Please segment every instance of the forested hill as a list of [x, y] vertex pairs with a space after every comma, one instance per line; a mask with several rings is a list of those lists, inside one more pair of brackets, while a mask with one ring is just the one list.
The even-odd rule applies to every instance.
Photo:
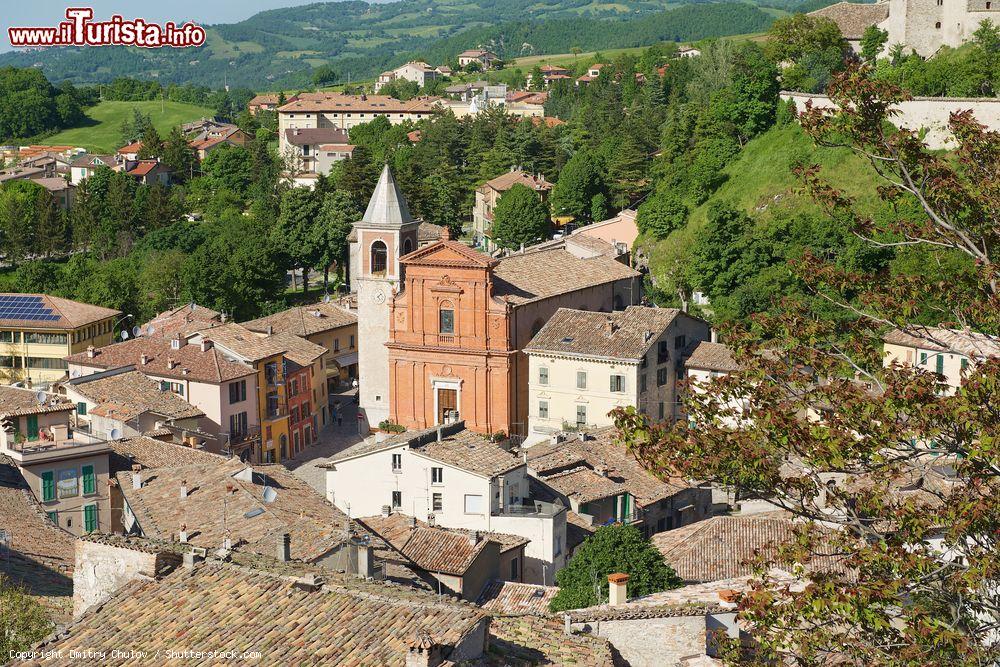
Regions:
[[[684, 40], [761, 31], [771, 24], [774, 15], [749, 4], [698, 2], [677, 6], [677, 0], [620, 0], [612, 4], [596, 0], [403, 0], [391, 3], [329, 2], [262, 12], [240, 23], [210, 26], [206, 45], [197, 49], [63, 48], [0, 54], [0, 65], [40, 66], [49, 80], [79, 83], [104, 83], [121, 76], [217, 87], [224, 84], [262, 89], [306, 85], [314, 68], [329, 64], [341, 80], [371, 78], [382, 70], [416, 56], [425, 56], [441, 63], [467, 48], [488, 46], [507, 59], [519, 56], [567, 51], [573, 47], [592, 50], [644, 45], [665, 40]], [[778, 6], [798, 0], [779, 0]]]

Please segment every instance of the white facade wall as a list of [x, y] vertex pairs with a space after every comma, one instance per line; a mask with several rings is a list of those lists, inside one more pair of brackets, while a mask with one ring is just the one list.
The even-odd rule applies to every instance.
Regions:
[[[976, 120], [991, 130], [1000, 130], [1000, 99], [992, 98], [977, 99], [967, 98], [943, 98], [917, 97], [912, 100], [901, 103], [895, 107], [900, 113], [890, 119], [895, 126], [917, 130], [927, 128], [927, 133], [924, 140], [931, 149], [953, 148], [956, 144], [948, 127], [949, 118], [952, 111], [971, 110]], [[793, 100], [799, 113], [804, 111], [807, 102], [811, 101], [813, 106], [819, 108], [832, 108], [833, 104], [826, 95], [781, 91], [782, 100]]]
[[278, 112], [279, 154], [286, 155], [290, 148], [285, 137], [285, 130], [297, 128], [334, 128], [349, 129], [361, 124], [369, 122], [380, 116], [384, 116], [394, 125], [402, 123], [407, 120], [415, 121], [431, 116], [433, 112], [427, 111], [382, 112], [372, 111], [354, 111], [341, 110], [337, 111]]
[[937, 373], [939, 368], [950, 388], [952, 393], [961, 386], [963, 371], [966, 366], [972, 366], [972, 361], [965, 355], [949, 351], [943, 352], [927, 348], [905, 346], [886, 343], [884, 347], [884, 363], [886, 367], [894, 362], [906, 366], [916, 367], [924, 371]]

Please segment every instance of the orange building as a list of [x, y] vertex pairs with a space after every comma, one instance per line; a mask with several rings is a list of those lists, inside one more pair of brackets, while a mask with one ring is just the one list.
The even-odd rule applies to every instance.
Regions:
[[454, 419], [464, 419], [468, 428], [485, 433], [526, 434], [528, 411], [528, 362], [521, 350], [560, 307], [611, 312], [639, 302], [641, 295], [640, 274], [616, 258], [615, 247], [592, 238], [580, 243], [568, 238], [564, 245], [523, 252], [497, 260], [446, 237], [400, 258], [402, 282], [390, 305], [388, 350], [391, 421], [412, 428], [425, 428]]

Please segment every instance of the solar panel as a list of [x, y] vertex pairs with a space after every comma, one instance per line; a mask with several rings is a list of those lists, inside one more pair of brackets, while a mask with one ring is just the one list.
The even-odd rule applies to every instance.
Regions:
[[53, 310], [46, 305], [41, 296], [13, 295], [0, 296], [0, 320], [13, 320], [47, 322], [59, 321], [60, 316], [55, 314]]

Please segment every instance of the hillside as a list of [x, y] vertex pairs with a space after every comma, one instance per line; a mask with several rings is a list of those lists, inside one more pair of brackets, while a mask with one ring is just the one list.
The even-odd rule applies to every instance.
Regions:
[[542, 53], [568, 52], [572, 46], [587, 50], [633, 47], [668, 40], [686, 40], [763, 30], [773, 19], [773, 13], [745, 3], [724, 4], [706, 3], [679, 4], [674, 0], [623, 0], [613, 3], [587, 0], [402, 0], [377, 4], [355, 1], [322, 3], [262, 12], [240, 23], [209, 26], [207, 44], [196, 49], [62, 48], [0, 54], [0, 65], [40, 66], [51, 81], [71, 80], [75, 83], [107, 82], [119, 76], [219, 87], [224, 84], [262, 89], [307, 85], [312, 68], [329, 63], [344, 81], [371, 78], [386, 68], [420, 54], [440, 63], [465, 49], [487, 44], [505, 58]]
[[106, 101], [85, 110], [89, 121], [79, 127], [65, 130], [44, 139], [48, 144], [79, 146], [91, 152], [106, 153], [113, 152], [120, 144], [119, 135], [122, 121], [133, 116], [133, 108], [148, 115], [161, 136], [166, 136], [171, 128], [180, 124], [204, 117], [211, 117], [215, 114], [210, 108], [168, 101], [162, 103], [157, 101], [133, 102]]

